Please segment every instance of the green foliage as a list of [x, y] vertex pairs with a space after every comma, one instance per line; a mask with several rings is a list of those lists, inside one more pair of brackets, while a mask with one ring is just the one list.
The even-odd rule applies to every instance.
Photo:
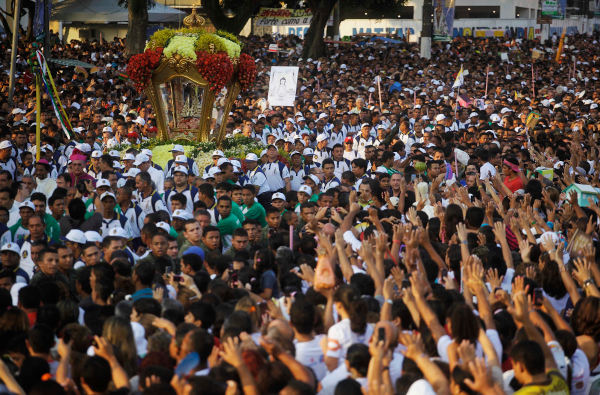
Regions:
[[149, 49], [155, 49], [160, 47], [165, 48], [168, 44], [169, 40], [176, 34], [172, 29], [163, 29], [157, 31], [151, 36], [146, 48]]
[[215, 52], [225, 52], [227, 49], [223, 41], [217, 36], [213, 34], [204, 34], [199, 36], [195, 42], [195, 51], [209, 51], [210, 47], [210, 44], [213, 44]]
[[231, 33], [226, 31], [220, 30], [219, 30], [215, 33], [219, 36], [229, 40], [232, 41], [240, 46], [240, 48], [243, 48], [243, 44], [238, 38], [238, 37]]

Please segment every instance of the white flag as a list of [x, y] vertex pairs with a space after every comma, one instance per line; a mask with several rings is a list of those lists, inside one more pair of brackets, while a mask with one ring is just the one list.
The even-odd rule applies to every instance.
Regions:
[[461, 87], [464, 83], [464, 74], [463, 67], [461, 64], [461, 67], [456, 77], [456, 79], [452, 87], [452, 89]]

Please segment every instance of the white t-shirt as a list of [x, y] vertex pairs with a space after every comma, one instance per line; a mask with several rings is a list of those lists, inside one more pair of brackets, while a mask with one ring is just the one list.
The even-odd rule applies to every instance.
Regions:
[[[446, 362], [450, 362], [449, 361], [447, 350], [448, 346], [452, 343], [452, 339], [449, 335], [444, 335], [437, 341], [437, 347], [438, 353], [441, 359]], [[496, 352], [498, 358], [501, 358], [503, 350], [501, 342], [497, 331], [493, 329], [486, 330], [486, 334], [493, 346]], [[481, 345], [477, 340], [476, 349], [476, 354], [479, 358], [483, 356], [483, 351]]]
[[373, 333], [374, 326], [368, 323], [363, 334], [354, 333], [351, 329], [350, 324], [350, 319], [344, 319], [329, 328], [327, 339], [328, 342], [327, 347], [327, 351], [326, 356], [334, 358], [338, 358], [339, 363], [343, 363], [348, 349], [352, 344], [359, 343], [367, 345], [369, 340]]
[[572, 366], [571, 395], [583, 395], [588, 394], [591, 385], [590, 376], [590, 369], [589, 362], [584, 352], [578, 348], [572, 356], [570, 361]]
[[296, 352], [295, 357], [297, 361], [313, 370], [316, 376], [318, 381], [322, 380], [327, 373], [327, 368], [324, 362], [324, 357], [322, 349], [320, 345], [321, 340], [326, 336], [324, 335], [316, 335], [313, 340], [302, 342], [294, 341]]

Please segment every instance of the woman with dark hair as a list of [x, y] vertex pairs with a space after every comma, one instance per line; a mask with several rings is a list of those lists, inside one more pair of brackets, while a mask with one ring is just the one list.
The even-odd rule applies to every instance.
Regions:
[[261, 293], [258, 295], [265, 299], [275, 298], [279, 298], [279, 285], [277, 280], [277, 276], [275, 272], [275, 255], [268, 249], [263, 249], [256, 251], [254, 259], [254, 269], [259, 280]]
[[520, 174], [521, 170], [520, 170], [518, 162], [516, 158], [512, 156], [507, 156], [503, 161], [502, 168], [502, 172], [504, 176], [503, 182], [506, 187], [513, 193], [518, 190], [523, 188], [523, 183]]
[[373, 325], [367, 323], [368, 306], [366, 302], [361, 298], [359, 293], [354, 287], [347, 285], [342, 285], [336, 291], [334, 295], [334, 301], [336, 310], [341, 320], [337, 323], [329, 328], [327, 336], [327, 352], [325, 358], [325, 363], [329, 371], [336, 369], [346, 356], [348, 348], [353, 344], [358, 343], [367, 344], [373, 332]]
[[443, 219], [443, 225], [440, 232], [441, 233], [440, 238], [443, 243], [447, 243], [452, 237], [456, 232], [456, 227], [458, 223], [463, 222], [463, 213], [462, 209], [459, 205], [455, 204], [449, 204], [446, 209]]

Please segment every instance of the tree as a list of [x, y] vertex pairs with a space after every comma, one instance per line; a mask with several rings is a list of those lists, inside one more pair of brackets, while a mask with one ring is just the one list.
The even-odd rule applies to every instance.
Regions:
[[155, 3], [151, 0], [119, 0], [119, 5], [128, 9], [128, 29], [126, 41], [126, 54], [131, 55], [143, 52], [144, 50], [148, 20], [148, 8], [152, 7]]
[[[315, 59], [327, 55], [327, 48], [324, 42], [324, 30], [332, 11], [338, 0], [305, 0], [307, 7], [311, 10], [313, 15], [310, 26], [305, 36], [302, 57]], [[355, 7], [376, 15], [382, 15], [394, 10], [398, 10], [407, 0], [345, 0], [339, 4], [344, 8]]]
[[204, 3], [204, 9], [213, 24], [218, 30], [223, 30], [238, 35], [241, 31], [249, 19], [257, 12], [261, 5], [260, 0], [233, 1], [213, 0], [206, 0]]
[[323, 38], [326, 25], [333, 8], [338, 0], [308, 0], [307, 3], [308, 7], [312, 12], [312, 18], [311, 23], [305, 37], [302, 56], [304, 58], [318, 58], [327, 54], [327, 49]]

